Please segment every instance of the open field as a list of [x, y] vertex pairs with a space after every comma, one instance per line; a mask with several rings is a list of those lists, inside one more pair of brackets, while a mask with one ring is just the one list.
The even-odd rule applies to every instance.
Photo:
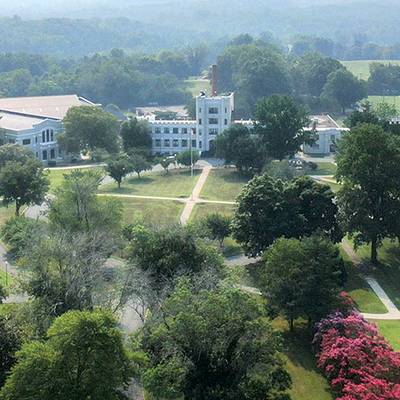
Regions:
[[356, 61], [342, 61], [341, 63], [351, 72], [356, 76], [365, 80], [369, 78], [370, 74], [369, 67], [371, 63], [379, 63], [387, 65], [387, 64], [400, 65], [400, 60], [358, 60]]
[[234, 212], [234, 205], [219, 204], [201, 203], [196, 204], [192, 213], [190, 221], [192, 222], [196, 222], [204, 218], [210, 214], [217, 213], [229, 216], [232, 216]]
[[368, 97], [368, 101], [370, 101], [373, 106], [375, 106], [380, 103], [385, 102], [390, 104], [394, 104], [399, 110], [400, 106], [400, 96], [370, 96]]
[[[64, 175], [66, 175], [70, 174], [73, 170], [74, 169], [48, 169], [48, 175], [50, 182], [50, 187], [49, 192], [54, 193], [56, 189], [60, 186], [64, 179]], [[98, 170], [104, 172], [104, 169], [101, 167], [92, 168], [90, 167], [88, 168], [79, 168], [79, 170], [97, 169]]]
[[370, 321], [377, 325], [381, 334], [384, 336], [393, 347], [396, 351], [400, 351], [400, 321], [393, 321], [382, 320], [378, 321]]
[[189, 197], [202, 171], [196, 170], [193, 179], [191, 176], [189, 170], [171, 170], [167, 175], [163, 172], [156, 172], [143, 175], [140, 179], [137, 177], [128, 177], [123, 181], [120, 190], [115, 182], [100, 186], [100, 193], [122, 194], [148, 196], [155, 196], [176, 198], [183, 197], [181, 198]]
[[158, 226], [173, 224], [178, 224], [180, 216], [184, 208], [184, 204], [177, 201], [159, 201], [144, 199], [138, 199], [124, 198], [120, 200], [123, 206], [123, 219], [124, 223], [142, 222], [146, 224]]
[[208, 200], [229, 201], [234, 201], [239, 194], [243, 187], [248, 182], [249, 178], [241, 175], [234, 169], [223, 168], [225, 169], [215, 169], [211, 171], [200, 195], [200, 197]]
[[208, 80], [201, 79], [197, 78], [193, 78], [185, 80], [185, 84], [186, 88], [194, 97], [199, 95], [200, 92], [203, 91], [209, 94], [211, 93], [211, 82]]
[[337, 166], [333, 163], [325, 162], [317, 162], [317, 169], [312, 171], [311, 175], [325, 175], [330, 176], [335, 175], [337, 170]]

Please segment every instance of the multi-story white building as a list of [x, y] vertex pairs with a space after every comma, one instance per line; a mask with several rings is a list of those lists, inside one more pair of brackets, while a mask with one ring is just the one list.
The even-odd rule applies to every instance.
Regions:
[[57, 136], [63, 132], [63, 120], [69, 109], [75, 106], [81, 106], [96, 105], [81, 97], [74, 95], [62, 96], [25, 97], [17, 98], [4, 98], [0, 99], [0, 128], [4, 133], [4, 141], [7, 143], [14, 143], [19, 144], [28, 148], [35, 154], [37, 158], [45, 162], [52, 161], [59, 161], [64, 160], [65, 155], [59, 147], [57, 140]]

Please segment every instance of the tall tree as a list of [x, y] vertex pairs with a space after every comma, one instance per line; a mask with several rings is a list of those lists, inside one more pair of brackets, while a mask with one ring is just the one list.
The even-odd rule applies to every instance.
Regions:
[[230, 226], [231, 222], [231, 218], [227, 216], [218, 213], [214, 213], [208, 215], [204, 220], [204, 226], [209, 233], [212, 240], [218, 240], [221, 250], [223, 247], [225, 237], [226, 239], [230, 235], [231, 231], [231, 227]]
[[3, 204], [8, 205], [15, 202], [16, 207], [15, 209], [16, 216], [19, 216], [22, 205], [41, 204], [49, 188], [49, 181], [43, 169], [42, 163], [32, 156], [23, 161], [8, 161], [0, 170], [0, 194], [3, 198]]
[[305, 143], [312, 144], [315, 138], [312, 131], [303, 129], [308, 126], [310, 121], [304, 108], [296, 104], [293, 98], [286, 96], [274, 96], [261, 100], [257, 105], [255, 114], [256, 118], [255, 131], [260, 135], [261, 139], [264, 144], [264, 148], [270, 158], [281, 160], [288, 156], [292, 156], [300, 150], [300, 146]]
[[384, 131], [380, 126], [365, 124], [355, 127], [341, 139], [337, 156], [337, 178], [343, 185], [338, 194], [338, 201], [343, 228], [354, 240], [356, 246], [367, 243], [371, 245], [371, 259], [372, 263], [377, 263], [377, 249], [385, 236], [396, 235], [395, 228], [400, 222], [397, 210], [400, 209], [399, 191], [400, 185], [400, 165], [399, 161], [400, 149], [400, 142], [398, 137]]
[[142, 350], [149, 363], [144, 367], [142, 377], [145, 388], [155, 396], [167, 399], [199, 400], [206, 399], [235, 400], [250, 398], [256, 400], [275, 400], [288, 398], [286, 391], [291, 385], [291, 380], [279, 354], [280, 346], [280, 337], [274, 331], [257, 304], [251, 297], [237, 289], [226, 288], [213, 291], [193, 292], [193, 288], [182, 283], [163, 306], [163, 318], [152, 317], [147, 321], [139, 348], [134, 350]]
[[5, 166], [6, 163], [10, 161], [15, 161], [23, 163], [29, 159], [34, 157], [34, 154], [30, 150], [23, 146], [16, 144], [5, 144], [0, 146], [0, 169]]
[[367, 96], [367, 92], [365, 82], [357, 78], [349, 71], [340, 69], [330, 74], [323, 90], [323, 96], [327, 98], [335, 100], [341, 108], [344, 114], [347, 107], [351, 106], [358, 101], [363, 99]]
[[331, 189], [326, 185], [321, 185], [307, 177], [302, 177], [288, 183], [273, 179], [267, 175], [262, 175], [251, 180], [244, 188], [238, 198], [238, 203], [232, 223], [233, 236], [242, 246], [246, 253], [253, 256], [259, 255], [264, 251], [279, 237], [296, 238], [307, 236], [319, 231], [336, 241], [340, 240], [342, 236], [337, 220], [337, 209]]
[[58, 318], [47, 332], [48, 340], [44, 342], [31, 342], [24, 345], [18, 355], [18, 361], [11, 373], [0, 393], [1, 398], [5, 400], [51, 400], [92, 399], [115, 400], [123, 398], [122, 389], [128, 384], [129, 372], [129, 364], [127, 355], [123, 345], [122, 335], [118, 328], [116, 320], [108, 313], [101, 311], [93, 312], [70, 312]]
[[143, 156], [138, 153], [134, 153], [129, 156], [129, 162], [131, 170], [137, 173], [139, 180], [141, 177], [141, 173], [145, 171], [151, 170], [152, 166], [152, 164], [146, 160]]
[[149, 124], [146, 120], [139, 120], [136, 118], [132, 118], [122, 124], [121, 131], [122, 142], [124, 151], [128, 153], [135, 149], [136, 152], [140, 151], [145, 156], [149, 155], [151, 150], [152, 144], [151, 132]]
[[338, 305], [340, 288], [343, 284], [343, 263], [338, 250], [330, 241], [315, 235], [300, 240], [279, 238], [267, 251], [264, 258], [265, 265], [262, 271], [260, 282], [260, 287], [267, 300], [268, 308], [272, 316], [283, 315], [289, 322], [290, 328], [293, 329], [293, 321], [301, 316], [308, 319], [310, 324], [329, 314]]
[[189, 150], [179, 153], [177, 156], [177, 162], [187, 167], [194, 166], [200, 158], [200, 155], [198, 151], [194, 150]]
[[117, 118], [111, 114], [104, 111], [99, 107], [95, 106], [81, 106], [79, 107], [73, 107], [69, 109], [66, 116], [63, 121], [65, 129], [65, 133], [60, 138], [60, 144], [70, 153], [78, 154], [81, 152], [93, 151], [97, 149], [104, 149], [112, 154], [117, 151], [119, 146], [118, 139], [118, 134], [119, 124]]
[[117, 182], [119, 188], [121, 187], [121, 183], [124, 178], [132, 171], [132, 166], [128, 156], [125, 154], [120, 154], [114, 159], [109, 160], [106, 165], [105, 169], [109, 176]]

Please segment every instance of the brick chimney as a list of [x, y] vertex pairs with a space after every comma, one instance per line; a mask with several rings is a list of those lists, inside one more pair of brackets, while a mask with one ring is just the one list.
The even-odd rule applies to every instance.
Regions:
[[211, 92], [212, 97], [214, 97], [218, 95], [218, 66], [215, 64], [213, 64], [212, 67], [212, 94]]

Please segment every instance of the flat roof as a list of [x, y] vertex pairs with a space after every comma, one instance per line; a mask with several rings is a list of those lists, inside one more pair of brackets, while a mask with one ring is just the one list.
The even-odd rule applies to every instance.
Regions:
[[3, 112], [20, 113], [18, 114], [34, 117], [50, 118], [52, 119], [63, 120], [69, 109], [74, 106], [91, 105], [96, 105], [90, 101], [76, 95], [63, 95], [61, 96], [49, 96], [27, 97], [5, 98], [0, 98], [0, 111]]
[[327, 114], [322, 114], [324, 115], [314, 115], [310, 116], [312, 123], [316, 122], [316, 129], [321, 128], [325, 129], [330, 128], [334, 129], [335, 128], [341, 128], [338, 124], [331, 116]]
[[36, 125], [44, 121], [47, 118], [41, 118], [23, 115], [11, 113], [0, 112], [0, 128], [12, 131], [22, 131], [32, 129]]

